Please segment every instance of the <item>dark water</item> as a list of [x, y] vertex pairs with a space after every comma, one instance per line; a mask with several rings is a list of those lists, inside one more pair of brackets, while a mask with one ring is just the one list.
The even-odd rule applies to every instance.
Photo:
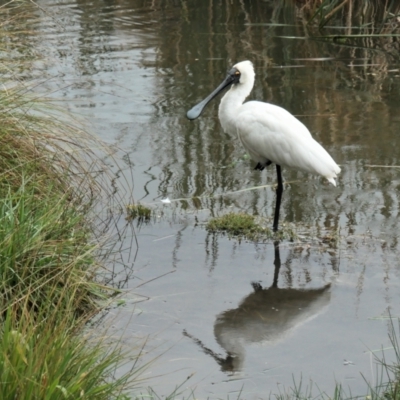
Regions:
[[[315, 26], [307, 24], [307, 10], [297, 3], [274, 1], [78, 1], [62, 1], [38, 1], [42, 9], [30, 10], [35, 30], [28, 38], [44, 57], [30, 68], [31, 78], [44, 79], [54, 98], [89, 122], [91, 131], [119, 150], [107, 162], [118, 172], [117, 187], [122, 204], [138, 200], [155, 208], [156, 217], [150, 224], [126, 226], [123, 215], [110, 235], [121, 233], [114, 280], [124, 291], [125, 306], [111, 310], [107, 320], [117, 338], [122, 335], [126, 349], [134, 349], [146, 340], [142, 362], [153, 361], [144, 373], [148, 383], [162, 397], [181, 384], [187, 398], [193, 389], [197, 398], [237, 398], [262, 398], [303, 380], [303, 387], [311, 382], [331, 395], [335, 381], [351, 388], [353, 394], [367, 392], [362, 375], [373, 384], [376, 380], [373, 351], [388, 346], [388, 309], [395, 318], [400, 312], [399, 224], [400, 152], [400, 66], [397, 38], [331, 42], [288, 38], [319, 34]], [[199, 120], [192, 122], [185, 118], [186, 111], [218, 85], [231, 65], [246, 58], [254, 62], [257, 83], [250, 97], [283, 106], [300, 119], [343, 169], [335, 189], [319, 178], [284, 169], [285, 188], [281, 214], [282, 221], [308, 237], [312, 231], [316, 239], [280, 243], [279, 254], [273, 243], [243, 243], [207, 233], [203, 224], [212, 216], [239, 210], [271, 219], [273, 214], [275, 173], [273, 167], [263, 172], [255, 171], [237, 139], [222, 132], [217, 117], [218, 100], [213, 103]], [[340, 244], [332, 247], [320, 240], [324, 235], [340, 233]], [[356, 28], [326, 29], [325, 33], [360, 33]], [[354, 10], [352, 24], [360, 26], [364, 17]], [[400, 32], [395, 21], [385, 32]], [[374, 18], [378, 21], [381, 11], [378, 7]], [[170, 204], [160, 202], [168, 197]], [[394, 354], [387, 350], [389, 360]]]

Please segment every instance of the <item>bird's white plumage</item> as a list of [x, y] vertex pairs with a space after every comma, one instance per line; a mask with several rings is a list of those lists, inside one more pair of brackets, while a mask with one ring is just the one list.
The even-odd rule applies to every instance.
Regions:
[[335, 179], [340, 172], [340, 168], [322, 146], [314, 140], [306, 127], [290, 113], [281, 107], [258, 101], [250, 101], [242, 104], [253, 88], [255, 75], [253, 66], [250, 61], [243, 61], [234, 66], [240, 73], [239, 83], [234, 84], [222, 99], [219, 108], [219, 118], [224, 131], [233, 134], [237, 134], [242, 144], [253, 160], [264, 166], [269, 161], [278, 165], [296, 169], [325, 177], [331, 183], [336, 186]]

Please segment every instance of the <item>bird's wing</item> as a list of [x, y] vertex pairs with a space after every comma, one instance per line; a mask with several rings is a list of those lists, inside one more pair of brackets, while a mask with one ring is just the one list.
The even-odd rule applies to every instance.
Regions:
[[328, 177], [335, 177], [340, 170], [331, 157], [321, 145], [314, 140], [306, 127], [291, 114], [284, 109], [267, 103], [252, 101], [246, 103], [241, 107], [236, 119], [235, 124], [240, 141], [252, 157], [257, 161], [268, 159], [278, 165], [285, 166]]

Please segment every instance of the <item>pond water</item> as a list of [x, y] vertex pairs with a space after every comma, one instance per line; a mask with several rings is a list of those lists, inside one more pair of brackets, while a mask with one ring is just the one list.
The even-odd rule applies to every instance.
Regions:
[[[53, 97], [74, 113], [83, 116], [94, 133], [114, 148], [114, 157], [105, 160], [115, 172], [118, 200], [123, 206], [133, 201], [152, 206], [156, 215], [148, 224], [127, 223], [117, 209], [111, 210], [117, 217], [106, 235], [119, 234], [112, 282], [123, 290], [124, 306], [112, 308], [105, 320], [115, 337], [121, 337], [128, 350], [143, 347], [142, 364], [150, 362], [143, 374], [143, 387], [151, 386], [161, 398], [171, 393], [178, 385], [186, 398], [194, 391], [196, 398], [264, 398], [300, 382], [331, 394], [336, 381], [356, 394], [366, 394], [365, 378], [374, 385], [377, 377], [373, 356], [383, 347], [390, 347], [388, 309], [393, 317], [400, 317], [399, 208], [400, 166], [400, 64], [397, 38], [346, 40], [306, 40], [310, 34], [321, 34], [307, 22], [307, 10], [297, 2], [252, 1], [94, 0], [40, 0], [31, 12], [35, 30], [28, 38], [44, 58], [33, 66], [30, 74], [44, 80]], [[254, 63], [257, 81], [250, 97], [282, 106], [300, 119], [343, 169], [336, 188], [319, 178], [283, 168], [285, 182], [280, 222], [293, 225], [301, 235], [301, 240], [259, 243], [234, 240], [207, 232], [204, 225], [212, 217], [236, 210], [267, 218], [272, 225], [276, 175], [273, 166], [260, 173], [247, 157], [237, 138], [222, 132], [217, 116], [218, 100], [213, 102], [199, 120], [187, 121], [185, 112], [214, 89], [234, 63], [248, 58]], [[358, 29], [331, 27], [325, 33], [359, 33]], [[341, 235], [338, 243], [326, 243], [323, 237]], [[363, 17], [354, 12], [354, 25], [359, 25]], [[386, 29], [400, 33], [396, 23]], [[390, 360], [394, 353], [388, 348], [386, 355]], [[133, 366], [128, 364], [118, 372], [124, 372]]]

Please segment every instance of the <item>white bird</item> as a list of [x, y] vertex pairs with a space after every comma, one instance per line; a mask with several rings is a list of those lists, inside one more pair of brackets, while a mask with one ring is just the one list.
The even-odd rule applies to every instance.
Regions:
[[250, 156], [257, 164], [255, 169], [262, 170], [272, 163], [276, 164], [277, 177], [278, 183], [276, 191], [277, 195], [273, 228], [276, 232], [278, 228], [280, 206], [283, 189], [281, 170], [281, 166], [287, 167], [322, 176], [336, 187], [335, 179], [342, 170], [323, 147], [313, 139], [308, 129], [302, 123], [286, 110], [278, 106], [258, 101], [250, 101], [243, 103], [253, 88], [255, 76], [253, 65], [250, 61], [243, 61], [233, 66], [222, 83], [206, 98], [187, 112], [187, 118], [193, 120], [199, 117], [207, 104], [224, 89], [231, 86], [230, 90], [223, 96], [219, 106], [219, 117], [223, 130], [229, 134], [238, 135], [239, 140]]

